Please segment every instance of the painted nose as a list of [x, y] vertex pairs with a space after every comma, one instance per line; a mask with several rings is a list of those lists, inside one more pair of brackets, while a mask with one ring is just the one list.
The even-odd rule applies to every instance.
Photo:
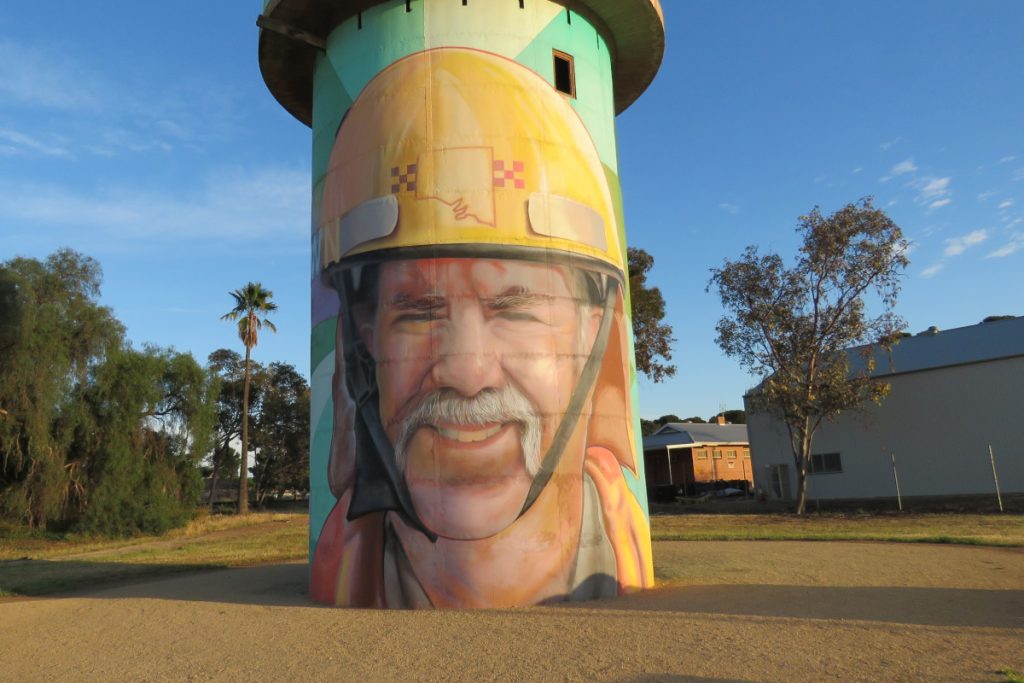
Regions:
[[467, 397], [474, 396], [486, 389], [495, 389], [501, 386], [503, 375], [495, 341], [490, 333], [480, 305], [476, 303], [453, 307], [450, 323], [438, 341], [437, 358], [432, 370], [433, 378], [438, 388], [450, 388]]

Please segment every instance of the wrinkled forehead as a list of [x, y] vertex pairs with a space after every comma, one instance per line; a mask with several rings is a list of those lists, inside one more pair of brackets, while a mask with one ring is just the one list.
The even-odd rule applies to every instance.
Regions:
[[508, 293], [532, 293], [555, 298], [568, 298], [573, 295], [567, 266], [508, 259], [421, 259], [388, 262], [381, 265], [379, 287], [380, 302], [385, 303], [399, 296], [429, 295], [447, 297], [466, 297], [489, 298]]

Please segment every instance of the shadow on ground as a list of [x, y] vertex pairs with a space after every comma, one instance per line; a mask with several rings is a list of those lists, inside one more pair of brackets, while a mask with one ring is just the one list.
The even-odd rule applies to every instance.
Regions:
[[[184, 563], [152, 565], [135, 563], [124, 563], [81, 560], [40, 560], [27, 559], [0, 561], [0, 593], [18, 596], [36, 596], [87, 588], [98, 589], [105, 585], [129, 581], [150, 580], [176, 574], [191, 573], [212, 568], [210, 566]], [[227, 567], [215, 567], [211, 569], [222, 569]]]
[[665, 587], [615, 600], [599, 601], [588, 605], [598, 609], [765, 617], [859, 620], [905, 624], [939, 626], [1024, 628], [1024, 590], [994, 590], [914, 587], [839, 587], [755, 585], [710, 585], [701, 586]]
[[[616, 599], [561, 604], [551, 609], [666, 613], [816, 619], [856, 620], [934, 626], [1024, 628], [1024, 590], [993, 590], [944, 588], [712, 585], [708, 586], [669, 586]], [[315, 607], [308, 599], [308, 568], [304, 562], [235, 569], [194, 572], [188, 565], [160, 567], [171, 572], [190, 572], [182, 575], [138, 578], [139, 569], [153, 571], [153, 566], [107, 563], [98, 563], [85, 569], [92, 574], [91, 580], [108, 579], [117, 584], [62, 594], [99, 599], [143, 598], [272, 606]], [[32, 567], [40, 572], [39, 581], [46, 581], [47, 565], [65, 564], [33, 560]], [[4, 565], [0, 563], [0, 587], [4, 587]]]

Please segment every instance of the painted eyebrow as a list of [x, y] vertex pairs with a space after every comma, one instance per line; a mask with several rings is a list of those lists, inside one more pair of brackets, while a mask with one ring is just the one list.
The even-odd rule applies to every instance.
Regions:
[[405, 311], [428, 311], [437, 310], [447, 305], [447, 301], [443, 296], [435, 295], [412, 296], [405, 293], [398, 293], [393, 297], [389, 303], [389, 307], [395, 309]]
[[532, 292], [523, 287], [511, 287], [495, 297], [486, 298], [482, 300], [491, 310], [502, 310], [535, 306], [545, 303], [549, 303], [555, 299], [553, 295]]

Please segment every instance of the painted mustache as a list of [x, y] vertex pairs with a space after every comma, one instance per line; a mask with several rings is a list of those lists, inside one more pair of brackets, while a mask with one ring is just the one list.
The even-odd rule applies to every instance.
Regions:
[[[519, 427], [521, 448], [526, 469], [532, 477], [540, 468], [540, 420], [531, 402], [520, 392], [512, 386], [506, 384], [502, 389], [486, 389], [472, 397], [466, 397], [451, 389], [440, 389], [427, 395], [413, 411], [400, 424], [395, 449], [396, 460], [399, 470], [404, 472], [407, 460], [407, 449], [415, 433], [423, 426], [434, 429], [445, 438], [466, 442], [482, 440], [494, 435], [506, 424], [515, 424]], [[457, 431], [458, 425], [474, 429], [472, 434]], [[495, 426], [484, 430], [478, 429], [489, 425]]]

